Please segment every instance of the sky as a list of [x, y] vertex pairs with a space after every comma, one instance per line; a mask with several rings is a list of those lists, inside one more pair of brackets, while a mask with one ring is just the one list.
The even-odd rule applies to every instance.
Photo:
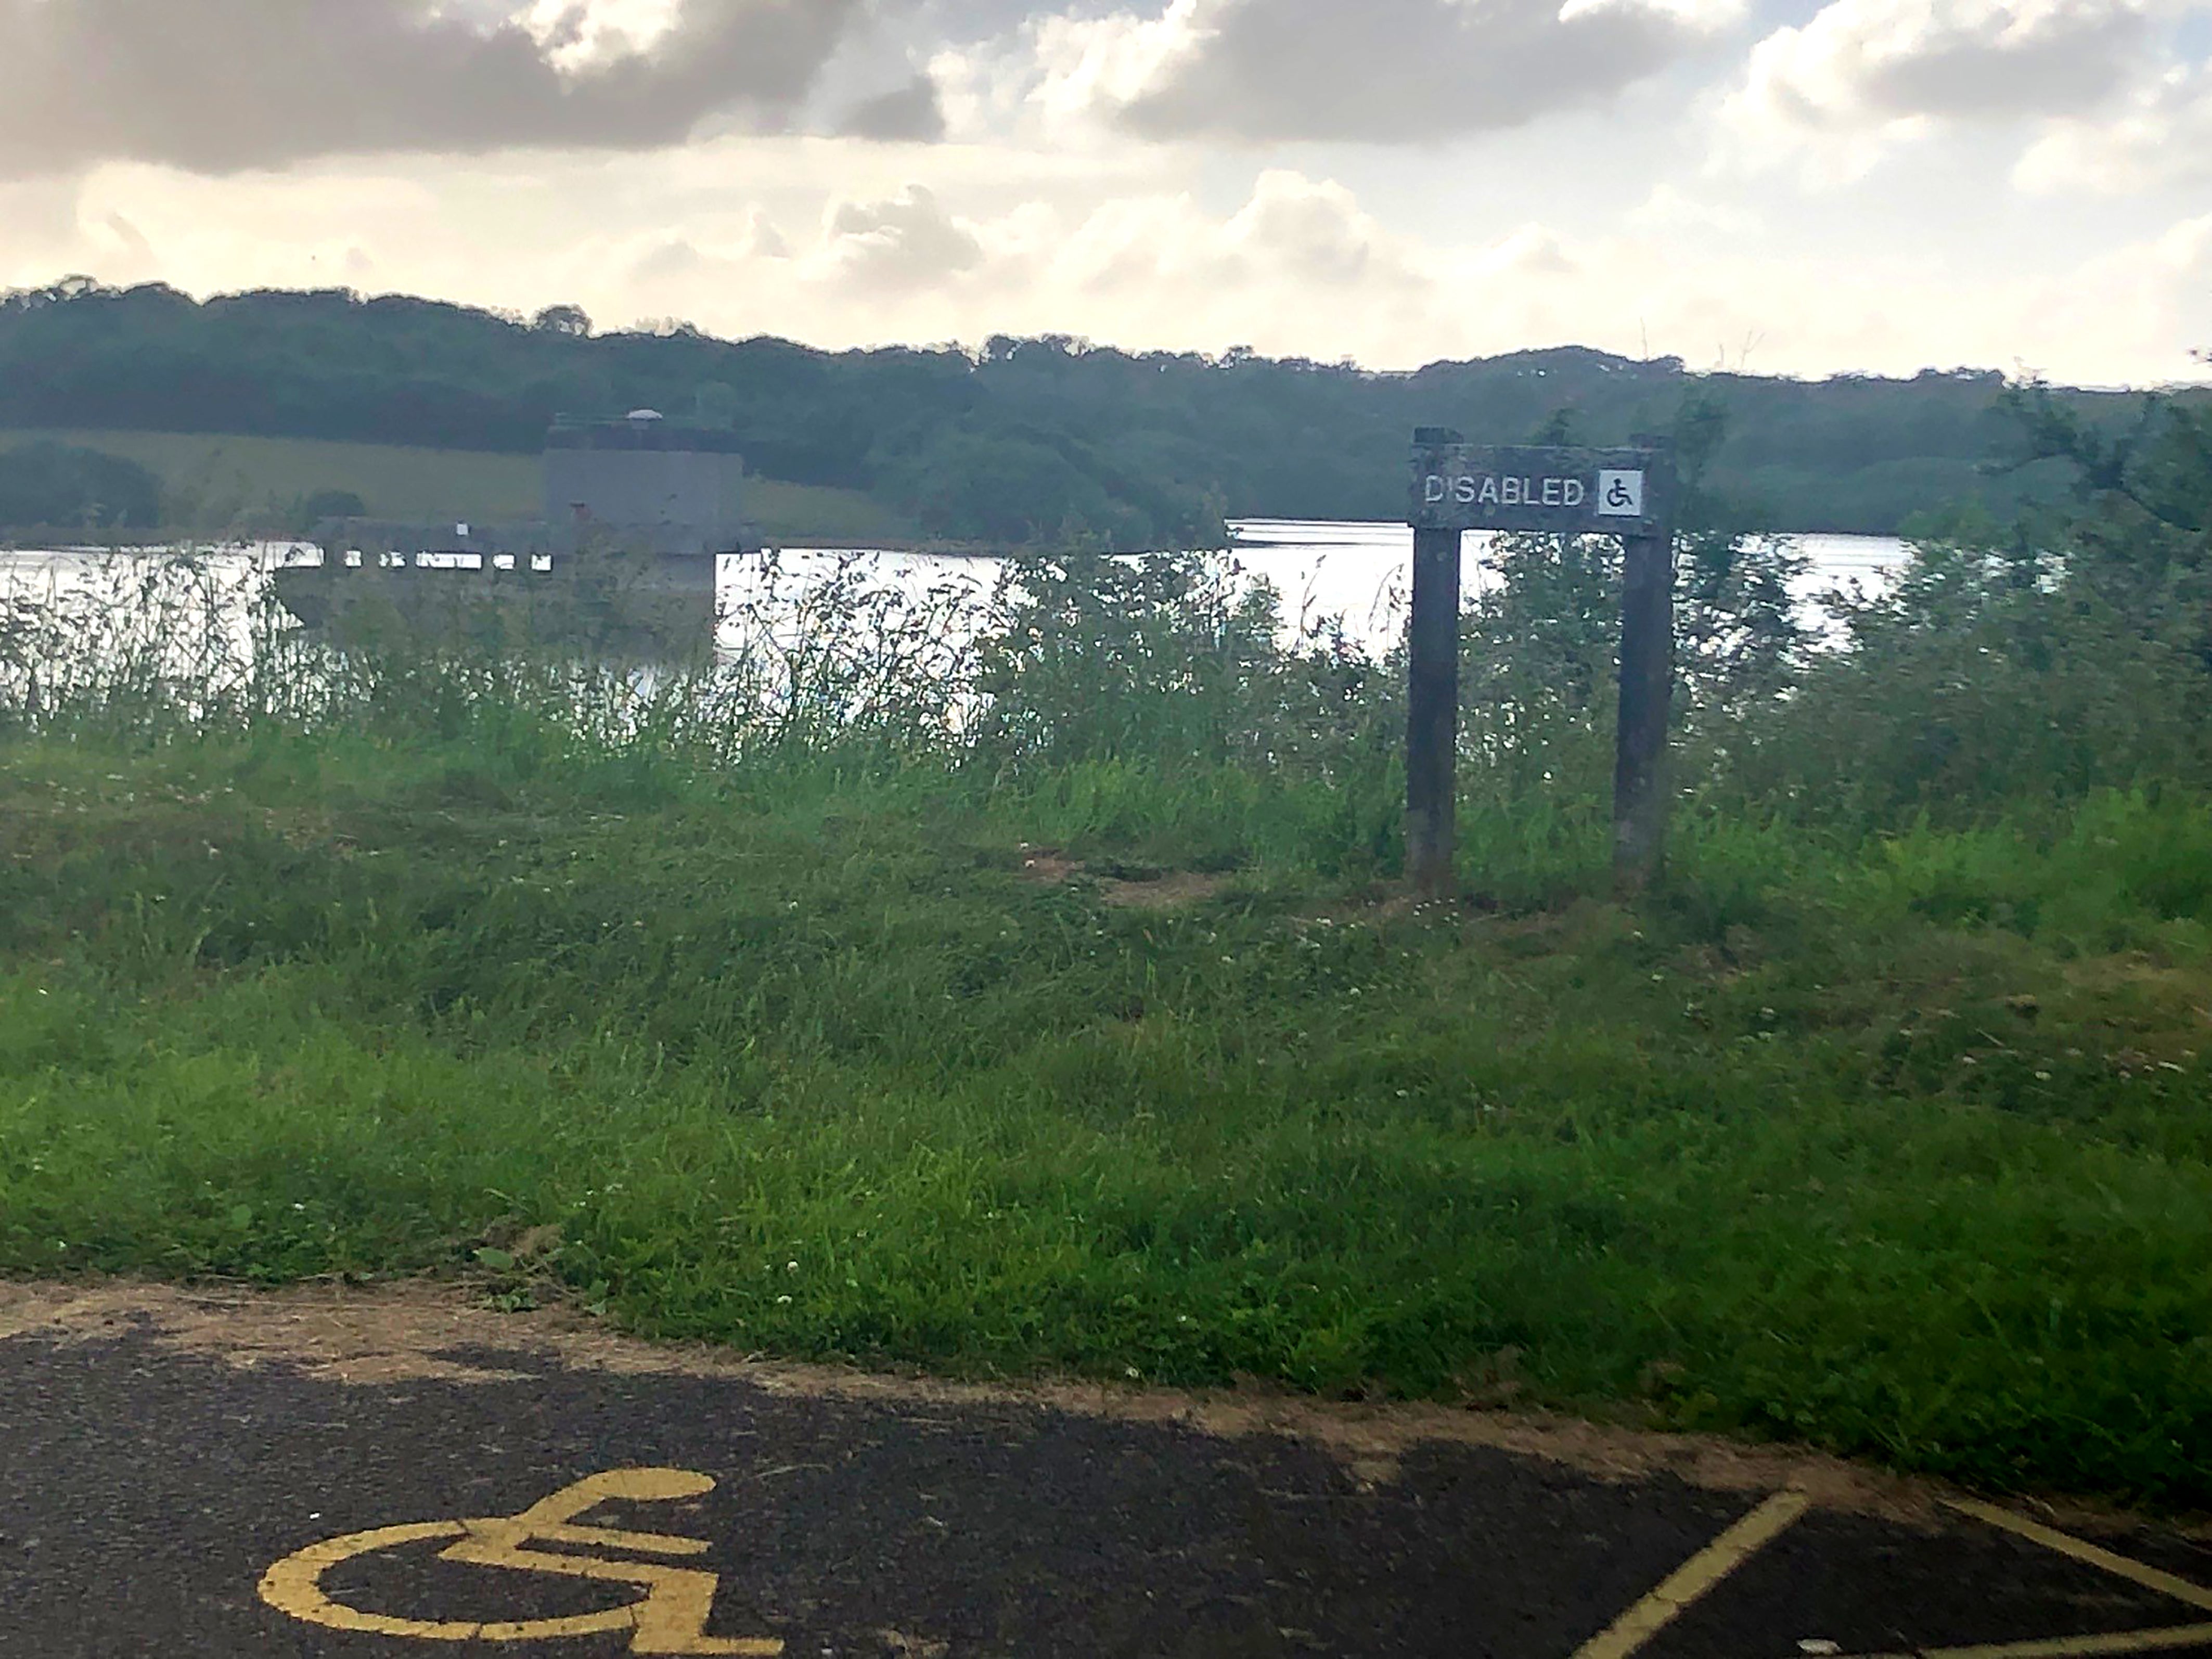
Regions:
[[992, 334], [1064, 333], [1135, 349], [1255, 350], [1383, 368], [1568, 343], [1750, 373], [1812, 375], [1978, 367], [2103, 386], [2212, 379], [2195, 349], [2212, 349], [2212, 0], [0, 0], [0, 287], [44, 285], [67, 273], [211, 293], [265, 286], [414, 293], [518, 313], [578, 304], [604, 329], [684, 321], [721, 336], [778, 335], [824, 346], [981, 342]]

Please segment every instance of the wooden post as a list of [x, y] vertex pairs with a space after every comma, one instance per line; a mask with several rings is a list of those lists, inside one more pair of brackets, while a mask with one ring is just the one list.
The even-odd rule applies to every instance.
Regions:
[[1407, 848], [1408, 884], [1423, 896], [1440, 896], [1455, 888], [1455, 771], [1457, 721], [1461, 536], [1471, 529], [1562, 535], [1619, 535], [1624, 539], [1625, 572], [1614, 811], [1616, 873], [1625, 890], [1638, 890], [1657, 872], [1663, 847], [1668, 793], [1665, 766], [1674, 653], [1673, 592], [1675, 483], [1666, 440], [1638, 437], [1627, 447], [1594, 449], [1553, 446], [1472, 446], [1445, 428], [1420, 428], [1414, 432], [1407, 520], [1414, 531], [1414, 565], [1409, 648]]
[[[1666, 763], [1673, 679], [1674, 635], [1674, 559], [1671, 512], [1658, 534], [1624, 537], [1624, 585], [1620, 650], [1620, 678], [1614, 790], [1615, 883], [1626, 893], [1639, 892], [1658, 872], [1662, 859], [1670, 793]], [[1666, 466], [1662, 441], [1638, 440], [1662, 452], [1654, 460]], [[1663, 499], [1672, 501], [1671, 486]]]
[[1425, 897], [1442, 897], [1452, 890], [1455, 880], [1456, 745], [1458, 722], [1462, 533], [1455, 530], [1415, 530], [1409, 641], [1407, 850], [1407, 874], [1412, 890]]

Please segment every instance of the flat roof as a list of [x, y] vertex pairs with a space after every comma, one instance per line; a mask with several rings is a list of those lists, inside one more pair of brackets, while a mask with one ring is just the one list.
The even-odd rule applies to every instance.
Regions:
[[548, 451], [598, 450], [740, 454], [744, 447], [739, 434], [727, 428], [666, 420], [584, 420], [561, 416], [549, 432], [544, 444]]

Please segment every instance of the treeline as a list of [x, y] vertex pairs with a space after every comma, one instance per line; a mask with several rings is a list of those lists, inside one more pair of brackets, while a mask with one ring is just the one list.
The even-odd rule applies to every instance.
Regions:
[[[1759, 528], [1889, 533], [1921, 511], [1978, 499], [2000, 515], [2061, 484], [2058, 468], [1992, 472], [2017, 436], [1996, 371], [1926, 371], [1907, 380], [1849, 376], [1814, 382], [1739, 374], [1691, 374], [1679, 358], [1638, 361], [1572, 347], [1392, 373], [1251, 354], [1127, 353], [1065, 337], [994, 337], [975, 353], [949, 347], [826, 352], [772, 338], [723, 341], [684, 326], [598, 335], [582, 312], [562, 306], [526, 319], [408, 297], [364, 298], [349, 292], [255, 292], [200, 301], [161, 285], [118, 290], [76, 279], [0, 297], [0, 427], [233, 433], [527, 453], [558, 413], [605, 415], [645, 405], [735, 428], [758, 475], [860, 489], [942, 536], [1009, 543], [1054, 538], [1079, 526], [1119, 547], [1167, 545], [1229, 517], [1393, 518], [1401, 512], [1406, 441], [1415, 424], [1452, 423], [1479, 440], [1608, 442], [1674, 428], [1689, 407], [1723, 415], [1731, 438], [1711, 478]], [[2065, 407], [2094, 428], [2125, 423], [2142, 400], [2124, 394], [2067, 392]]]
[[114, 530], [149, 530], [162, 522], [162, 479], [141, 465], [87, 447], [41, 441], [0, 449], [0, 525]]

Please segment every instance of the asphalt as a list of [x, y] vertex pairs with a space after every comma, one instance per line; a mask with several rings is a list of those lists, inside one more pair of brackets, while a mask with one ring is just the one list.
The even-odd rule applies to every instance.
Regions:
[[[805, 1386], [772, 1370], [606, 1364], [536, 1342], [428, 1340], [409, 1363], [332, 1364], [328, 1354], [175, 1337], [155, 1311], [108, 1311], [92, 1323], [0, 1318], [0, 1656], [562, 1655], [739, 1651], [813, 1659], [963, 1659], [967, 1656], [1498, 1656], [1499, 1659], [1779, 1659], [1803, 1654], [2212, 1654], [2211, 1540], [2186, 1528], [2075, 1517], [2049, 1532], [2026, 1510], [1966, 1513], [1917, 1488], [1733, 1474], [1717, 1485], [1656, 1466], [1629, 1475], [1586, 1456], [1406, 1432], [1381, 1457], [1350, 1455], [1345, 1437], [1262, 1425], [1217, 1433], [1203, 1413], [1071, 1408], [1065, 1401], [915, 1387]], [[531, 1623], [598, 1613], [622, 1627], [533, 1638]], [[491, 1565], [447, 1559], [467, 1519], [482, 1549], [529, 1559]], [[496, 1528], [567, 1491], [570, 1515]], [[422, 1535], [366, 1533], [435, 1522]], [[594, 1527], [658, 1538], [595, 1539]]]

